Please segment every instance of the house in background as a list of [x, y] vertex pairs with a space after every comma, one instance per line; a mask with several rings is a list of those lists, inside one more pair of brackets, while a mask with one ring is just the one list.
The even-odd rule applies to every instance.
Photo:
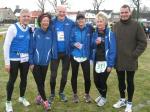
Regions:
[[[35, 24], [36, 21], [38, 17], [42, 12], [40, 11], [31, 11], [31, 22], [29, 23], [34, 24]], [[15, 10], [14, 11], [15, 16], [18, 18], [20, 17], [20, 12], [22, 9], [18, 7], [20, 6], [17, 5]]]
[[73, 20], [74, 21], [76, 21], [76, 15], [79, 13], [76, 11], [70, 11], [68, 12], [67, 13], [67, 17]]
[[6, 8], [0, 8], [0, 22], [3, 23], [14, 23], [16, 21], [16, 17], [11, 8], [4, 7]]
[[111, 15], [111, 17], [109, 19], [110, 22], [116, 22], [120, 20], [120, 13], [118, 12], [113, 12]]
[[18, 18], [20, 15], [21, 8], [20, 10], [19, 5], [16, 5], [16, 7], [14, 11], [15, 16]]
[[86, 22], [90, 23], [93, 22], [94, 18], [95, 20], [95, 14], [89, 12], [83, 11], [82, 12], [78, 11], [69, 11], [71, 12], [67, 12], [67, 17], [73, 20], [74, 21], [76, 21], [76, 17], [78, 13], [81, 13], [85, 15]]
[[[87, 18], [87, 22], [90, 22], [96, 24], [94, 23], [95, 21], [96, 13], [95, 12], [97, 11], [93, 10], [86, 10], [85, 12], [87, 13], [85, 13], [87, 17], [85, 18]], [[111, 18], [113, 11], [114, 10], [110, 10], [102, 9], [104, 10], [99, 10], [99, 12], [102, 12], [106, 14], [109, 19]]]
[[31, 11], [31, 22], [33, 25], [36, 21], [39, 15], [43, 13], [40, 11]]

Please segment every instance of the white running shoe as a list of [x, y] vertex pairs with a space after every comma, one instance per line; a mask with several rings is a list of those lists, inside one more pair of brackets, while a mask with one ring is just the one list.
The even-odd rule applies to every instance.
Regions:
[[101, 96], [98, 96], [95, 100], [96, 103], [98, 103], [101, 98]]
[[97, 104], [99, 106], [104, 106], [107, 101], [106, 98], [102, 97], [101, 97]]
[[6, 105], [5, 103], [6, 107], [6, 112], [13, 112], [12, 103], [11, 101], [6, 101]]
[[113, 107], [118, 109], [119, 108], [124, 107], [122, 106], [126, 106], [126, 100], [121, 99], [113, 105]]
[[125, 112], [132, 112], [132, 103], [127, 103], [125, 110]]
[[29, 101], [28, 101], [23, 97], [19, 97], [19, 102], [23, 104], [23, 105], [27, 107], [28, 106], [30, 105]]

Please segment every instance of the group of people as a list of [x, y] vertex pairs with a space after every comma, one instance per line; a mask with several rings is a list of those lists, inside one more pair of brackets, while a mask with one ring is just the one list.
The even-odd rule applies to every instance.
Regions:
[[[65, 6], [57, 6], [57, 15], [53, 20], [48, 13], [41, 14], [38, 18], [38, 23], [39, 27], [34, 30], [29, 27], [28, 25], [30, 21], [30, 12], [26, 9], [22, 9], [20, 16], [19, 21], [9, 27], [6, 36], [4, 44], [4, 51], [5, 69], [9, 74], [9, 78], [6, 89], [7, 91], [6, 112], [13, 112], [12, 104], [11, 99], [14, 87], [14, 84], [18, 75], [18, 71], [20, 71], [20, 93], [19, 102], [26, 106], [30, 105], [29, 101], [25, 98], [25, 94], [27, 82], [27, 76], [29, 68], [30, 68], [34, 77], [37, 86], [38, 94], [37, 92], [36, 103], [38, 104], [42, 104], [46, 110], [51, 110], [51, 104], [55, 98], [55, 90], [57, 73], [60, 61], [62, 62], [61, 80], [60, 84], [59, 93], [60, 101], [67, 102], [68, 100], [64, 92], [64, 89], [67, 81], [67, 77], [69, 69], [71, 62], [72, 72], [71, 83], [73, 94], [73, 102], [78, 104], [79, 100], [77, 88], [77, 80], [80, 63], [83, 71], [85, 91], [84, 99], [88, 103], [92, 101], [92, 99], [89, 93], [91, 85], [90, 72], [90, 59], [93, 63], [93, 70], [94, 82], [97, 89], [99, 93], [99, 95], [95, 100], [98, 106], [104, 106], [107, 101], [107, 80], [111, 71], [114, 66], [118, 77], [118, 83], [120, 95], [120, 99], [112, 106], [115, 108], [119, 108], [126, 105], [125, 112], [132, 112], [132, 101], [134, 90], [134, 76], [138, 66], [138, 57], [143, 53], [145, 49], [147, 44], [146, 37], [144, 31], [139, 23], [133, 20], [132, 21], [130, 7], [127, 5], [123, 5], [120, 10], [120, 21], [115, 24], [111, 31], [108, 27], [108, 20], [107, 15], [101, 12], [96, 15], [96, 30], [91, 25], [86, 23], [84, 14], [77, 14], [76, 21], [75, 23], [66, 16], [66, 10]], [[45, 80], [49, 63], [51, 72], [50, 79], [50, 85], [51, 93], [49, 99], [47, 99], [45, 91]], [[126, 87], [125, 78], [127, 81], [127, 87], [128, 99], [126, 100], [125, 94]]]

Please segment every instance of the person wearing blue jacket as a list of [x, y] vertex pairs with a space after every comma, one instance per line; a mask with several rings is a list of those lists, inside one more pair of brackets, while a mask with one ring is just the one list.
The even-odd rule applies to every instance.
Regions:
[[84, 15], [79, 13], [76, 18], [76, 25], [73, 29], [71, 35], [70, 41], [71, 47], [71, 60], [72, 72], [71, 83], [73, 91], [73, 102], [78, 104], [79, 100], [77, 93], [77, 80], [79, 68], [80, 63], [83, 71], [84, 80], [85, 90], [85, 97], [84, 95], [85, 100], [87, 103], [91, 102], [91, 98], [89, 94], [91, 84], [90, 75], [90, 48], [91, 42], [92, 30], [92, 26], [89, 25], [85, 23], [85, 17]]
[[107, 15], [105, 14], [106, 13], [100, 12], [96, 15], [96, 26], [97, 26], [96, 30], [93, 34], [92, 41], [93, 55], [94, 69], [93, 67], [94, 81], [95, 85], [100, 94], [100, 96], [95, 99], [95, 103], [96, 102], [98, 106], [102, 106], [106, 103], [107, 83], [106, 84], [109, 75], [111, 71], [115, 64], [116, 54], [116, 43], [115, 34], [108, 28], [107, 27], [108, 22], [107, 21]]
[[39, 95], [36, 100], [37, 100], [37, 103], [42, 103], [45, 109], [48, 110], [51, 108], [50, 104], [47, 99], [46, 96], [44, 88], [45, 87], [44, 85], [48, 67], [49, 64], [51, 59], [52, 53], [53, 39], [54, 35], [51, 23], [51, 16], [45, 12], [38, 17], [38, 20], [39, 28], [35, 28], [37, 29], [35, 30], [32, 38], [30, 42], [29, 60], [31, 70], [32, 70], [35, 81], [36, 82], [39, 94]]
[[25, 95], [26, 88], [27, 82], [27, 77], [29, 66], [29, 61], [28, 63], [29, 55], [29, 47], [30, 33], [30, 29], [28, 25], [30, 21], [30, 13], [28, 9], [22, 9], [20, 13], [20, 17], [18, 22], [14, 24], [11, 25], [8, 29], [5, 39], [4, 46], [3, 45], [4, 51], [5, 69], [9, 74], [9, 78], [6, 89], [7, 93], [6, 110], [6, 112], [13, 112], [13, 109], [11, 99], [14, 87], [14, 85], [18, 75], [18, 71], [20, 70], [20, 80], [21, 78], [20, 85], [20, 93], [19, 102], [23, 104], [24, 106], [28, 106], [31, 104], [26, 100]]
[[67, 98], [64, 93], [64, 89], [67, 81], [67, 77], [69, 69], [70, 63], [70, 56], [69, 58], [70, 52], [70, 42], [69, 44], [70, 35], [73, 25], [74, 27], [74, 22], [66, 17], [66, 7], [62, 5], [57, 7], [57, 14], [56, 18], [52, 19], [55, 30], [56, 34], [57, 35], [53, 38], [55, 39], [57, 43], [53, 50], [53, 55], [51, 63], [51, 68], [50, 66], [51, 73], [50, 80], [51, 94], [49, 100], [52, 102], [54, 100], [55, 94], [55, 90], [56, 80], [58, 68], [60, 61], [62, 61], [62, 66], [61, 79], [59, 91], [59, 96], [61, 101], [66, 102], [67, 100]]

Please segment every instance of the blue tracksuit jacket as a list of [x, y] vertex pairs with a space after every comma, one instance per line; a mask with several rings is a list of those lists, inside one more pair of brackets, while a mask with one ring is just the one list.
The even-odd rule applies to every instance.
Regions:
[[[107, 62], [107, 66], [110, 67], [114, 67], [116, 60], [116, 40], [115, 35], [110, 29], [106, 28], [105, 31], [106, 29], [105, 42], [105, 57]], [[96, 44], [96, 40], [98, 36], [98, 29], [95, 29], [97, 30], [93, 33], [92, 40], [92, 45], [93, 51], [92, 49], [93, 55], [92, 56], [94, 57], [92, 57], [95, 62], [95, 56], [97, 45]]]

